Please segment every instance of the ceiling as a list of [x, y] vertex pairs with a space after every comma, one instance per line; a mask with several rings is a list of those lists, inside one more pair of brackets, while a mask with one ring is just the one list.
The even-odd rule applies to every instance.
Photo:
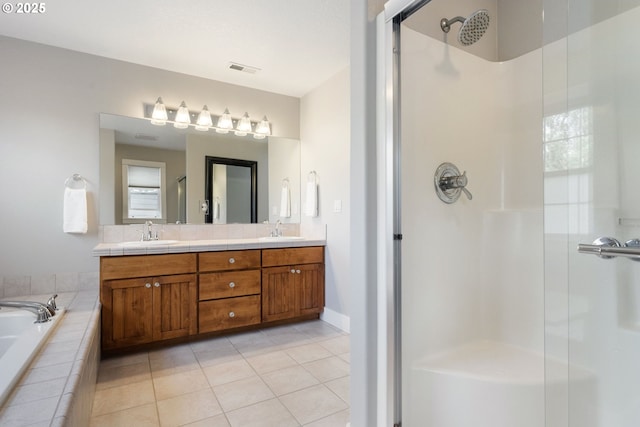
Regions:
[[[239, 85], [296, 97], [301, 97], [347, 66], [349, 62], [349, 1], [343, 0], [125, 0], [98, 1], [94, 0], [65, 0], [45, 3], [46, 12], [38, 15], [0, 13], [0, 35], [16, 38]], [[229, 69], [230, 61], [260, 69], [254, 74]]]

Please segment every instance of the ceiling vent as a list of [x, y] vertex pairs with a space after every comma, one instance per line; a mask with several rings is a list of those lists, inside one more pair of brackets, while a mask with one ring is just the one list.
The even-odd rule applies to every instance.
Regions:
[[260, 68], [250, 66], [236, 63], [232, 62], [229, 62], [229, 68], [233, 70], [240, 71], [251, 74], [255, 74], [256, 72], [260, 71]]
[[149, 141], [157, 141], [158, 139], [158, 137], [157, 136], [140, 133], [136, 133], [134, 136], [135, 139]]

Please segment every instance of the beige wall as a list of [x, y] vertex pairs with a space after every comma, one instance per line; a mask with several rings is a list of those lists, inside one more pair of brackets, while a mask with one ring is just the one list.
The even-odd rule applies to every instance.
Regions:
[[[98, 271], [98, 259], [91, 255], [92, 248], [98, 243], [99, 175], [99, 112], [137, 117], [143, 117], [143, 103], [149, 103], [162, 96], [167, 105], [174, 105], [183, 100], [195, 109], [207, 103], [211, 111], [220, 111], [227, 107], [234, 115], [246, 111], [253, 116], [267, 115], [271, 121], [274, 135], [299, 139], [299, 99], [113, 60], [0, 36], [0, 56], [2, 60], [0, 71], [0, 92], [2, 96], [0, 107], [0, 176], [3, 207], [0, 211], [0, 242], [0, 276], [7, 277], [35, 276], [56, 273]], [[74, 173], [79, 173], [88, 181], [89, 201], [89, 232], [85, 235], [71, 235], [62, 233], [62, 199], [65, 179]]]
[[[498, 54], [497, 5], [495, 0], [457, 0], [453, 2], [449, 0], [433, 0], [405, 21], [406, 26], [416, 31], [466, 51], [475, 55], [491, 61], [498, 61]], [[452, 25], [449, 33], [444, 33], [440, 26], [440, 20], [444, 18], [451, 19], [457, 16], [466, 17], [480, 9], [488, 9], [490, 16], [490, 26], [484, 36], [476, 43], [467, 47], [461, 46], [457, 40], [458, 32], [462, 24], [456, 23]]]

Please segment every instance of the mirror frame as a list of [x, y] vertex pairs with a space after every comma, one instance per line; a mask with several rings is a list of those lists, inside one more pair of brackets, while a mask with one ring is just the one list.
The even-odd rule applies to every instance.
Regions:
[[[211, 207], [213, 198], [213, 187], [212, 183], [213, 179], [213, 169], [215, 164], [221, 164], [231, 166], [241, 166], [250, 168], [251, 176], [251, 223], [257, 223], [257, 169], [258, 163], [257, 161], [234, 159], [210, 156], [205, 156], [205, 199], [209, 201]], [[205, 215], [205, 224], [209, 224], [213, 223], [213, 213], [211, 208], [210, 208]]]

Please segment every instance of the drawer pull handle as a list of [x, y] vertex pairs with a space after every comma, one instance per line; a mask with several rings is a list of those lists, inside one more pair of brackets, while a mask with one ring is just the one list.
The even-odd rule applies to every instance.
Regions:
[[234, 282], [230, 282], [229, 285], [230, 288], [234, 288], [236, 286]]
[[146, 283], [145, 286], [147, 288], [151, 288], [151, 284], [150, 283]]
[[229, 263], [232, 264], [236, 263], [235, 262], [235, 260], [233, 257], [229, 259]]
[[230, 313], [229, 311], [229, 316], [230, 318], [234, 318], [235, 316], [235, 314], [232, 310]]
[[297, 271], [295, 269], [290, 269], [292, 270], [289, 272], [294, 273]]
[[155, 282], [154, 285], [154, 287], [158, 288], [159, 286], [160, 288], [160, 283], [159, 282]]
[[299, 270], [296, 270], [296, 273], [299, 274], [301, 273], [301, 270], [297, 269]]

